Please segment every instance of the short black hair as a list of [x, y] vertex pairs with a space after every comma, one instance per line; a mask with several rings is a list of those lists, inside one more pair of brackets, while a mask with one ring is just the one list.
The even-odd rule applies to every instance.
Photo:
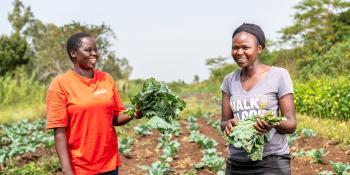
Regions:
[[78, 32], [80, 33], [76, 33], [72, 35], [71, 35], [67, 41], [67, 48], [66, 46], [67, 52], [68, 54], [71, 60], [72, 60], [71, 53], [71, 51], [77, 51], [77, 50], [81, 45], [81, 40], [79, 39], [87, 37], [91, 37], [92, 36], [87, 33], [83, 32]]

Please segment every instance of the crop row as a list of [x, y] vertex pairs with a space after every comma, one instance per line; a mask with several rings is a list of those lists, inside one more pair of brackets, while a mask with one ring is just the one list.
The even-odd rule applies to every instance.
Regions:
[[15, 123], [7, 124], [0, 124], [0, 148], [1, 146], [0, 153], [0, 164], [9, 159], [17, 155], [29, 152], [34, 152], [38, 147], [42, 146], [46, 148], [51, 148], [54, 144], [53, 131], [45, 131], [45, 119], [39, 119], [34, 122], [30, 122], [27, 120], [23, 120]]
[[206, 136], [200, 133], [199, 127], [197, 123], [197, 118], [192, 117], [188, 117], [187, 119], [187, 123], [188, 123], [187, 127], [190, 131], [190, 141], [197, 143], [202, 149], [203, 156], [200, 162], [195, 165], [195, 168], [200, 169], [206, 167], [215, 171], [216, 171], [218, 175], [223, 174], [224, 174], [224, 171], [223, 171], [225, 163], [225, 158], [221, 155], [222, 154], [217, 152], [216, 147], [218, 144], [214, 139], [210, 139]]

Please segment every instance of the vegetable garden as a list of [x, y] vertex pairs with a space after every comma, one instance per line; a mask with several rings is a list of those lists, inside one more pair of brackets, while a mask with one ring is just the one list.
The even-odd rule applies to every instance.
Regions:
[[[148, 174], [152, 175], [163, 174], [224, 174], [225, 162], [225, 158], [227, 154], [227, 142], [222, 135], [219, 127], [220, 123], [219, 109], [217, 105], [217, 98], [212, 98], [211, 94], [205, 93], [199, 93], [184, 97], [184, 98], [193, 114], [200, 114], [192, 110], [190, 104], [205, 100], [201, 115], [189, 115], [189, 111], [182, 111], [188, 116], [183, 116], [172, 125], [170, 129], [154, 129], [148, 124], [147, 119], [136, 121], [124, 127], [117, 127], [119, 139], [119, 152], [121, 153], [122, 165], [120, 168], [120, 174]], [[1, 125], [1, 161], [2, 165], [1, 170], [2, 174], [60, 174], [60, 166], [55, 152], [53, 148], [53, 140], [52, 133], [44, 130], [45, 120], [38, 120], [34, 122], [25, 121], [14, 123]], [[338, 140], [327, 139], [319, 134], [316, 130], [309, 128], [298, 128], [296, 133], [289, 137], [292, 155], [292, 174], [346, 174], [350, 168], [350, 151], [349, 146]], [[214, 109], [208, 113], [204, 109]]]

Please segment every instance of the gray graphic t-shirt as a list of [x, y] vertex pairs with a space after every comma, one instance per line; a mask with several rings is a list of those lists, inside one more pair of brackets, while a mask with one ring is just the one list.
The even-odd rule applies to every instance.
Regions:
[[[229, 74], [225, 77], [221, 86], [221, 90], [230, 96], [230, 104], [234, 117], [242, 120], [250, 116], [261, 114], [272, 110], [277, 116], [279, 113], [279, 108], [278, 99], [287, 94], [293, 93], [293, 85], [289, 74], [287, 70], [279, 67], [272, 67], [260, 81], [248, 91], [244, 90], [240, 81], [241, 69], [238, 70]], [[269, 142], [264, 148], [264, 157], [270, 155], [289, 155], [289, 148], [286, 134], [280, 133], [273, 128], [269, 134]], [[229, 145], [229, 158], [240, 161], [250, 161], [243, 149], [236, 148], [232, 145]]]

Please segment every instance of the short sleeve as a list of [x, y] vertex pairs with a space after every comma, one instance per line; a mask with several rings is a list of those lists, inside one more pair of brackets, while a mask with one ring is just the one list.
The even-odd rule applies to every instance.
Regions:
[[221, 85], [221, 90], [226, 93], [226, 94], [231, 95], [230, 90], [230, 84], [232, 83], [233, 75], [235, 74], [231, 73], [227, 75], [226, 75]]
[[47, 122], [46, 129], [62, 127], [67, 127], [68, 123], [67, 106], [67, 99], [66, 95], [62, 89], [58, 80], [54, 79], [50, 85], [47, 93], [46, 102], [46, 114]]
[[114, 115], [118, 115], [118, 114], [126, 109], [119, 95], [118, 89], [114, 86], [114, 100], [113, 113]]
[[278, 98], [280, 98], [285, 95], [293, 93], [293, 86], [291, 78], [287, 70], [286, 69], [282, 69], [281, 75], [279, 80], [278, 93]]
[[107, 73], [106, 73], [109, 80], [112, 84], [113, 94], [114, 92], [113, 99], [114, 99], [113, 114], [115, 116], [120, 115], [118, 114], [122, 112], [126, 109], [120, 97], [118, 89], [116, 86], [116, 85], [112, 77], [112, 76]]

